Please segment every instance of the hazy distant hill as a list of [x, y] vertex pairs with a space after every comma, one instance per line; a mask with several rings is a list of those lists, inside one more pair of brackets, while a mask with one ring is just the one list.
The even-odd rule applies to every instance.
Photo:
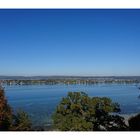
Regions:
[[50, 79], [131, 79], [140, 80], [140, 76], [0, 76], [0, 80], [38, 80], [45, 79], [43, 80]]

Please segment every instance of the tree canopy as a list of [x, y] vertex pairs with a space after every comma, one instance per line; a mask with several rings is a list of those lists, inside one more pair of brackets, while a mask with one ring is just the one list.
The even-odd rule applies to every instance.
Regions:
[[27, 131], [31, 130], [31, 124], [32, 126], [31, 121], [29, 118], [28, 114], [25, 112], [21, 110], [19, 110], [16, 114], [15, 116], [14, 114], [14, 120], [13, 127], [14, 125], [13, 130], [23, 131]]
[[104, 98], [94, 97], [92, 98], [87, 95], [86, 93], [82, 92], [69, 92], [67, 97], [63, 98], [60, 103], [57, 107], [56, 111], [53, 116], [54, 127], [56, 130], [67, 131], [80, 131], [107, 130], [122, 130], [126, 129], [126, 126], [123, 118], [117, 115], [113, 115], [112, 113], [115, 113], [120, 111], [120, 108], [118, 104], [117, 103], [113, 103], [111, 99], [110, 98], [102, 97]]
[[0, 87], [0, 130], [6, 130], [10, 129], [12, 122], [12, 110], [10, 106], [8, 105], [6, 97], [5, 98], [4, 88]]
[[31, 123], [28, 116], [25, 112], [21, 111], [16, 114], [13, 113], [12, 109], [7, 102], [7, 100], [5, 96], [4, 89], [5, 88], [0, 87], [0, 131], [4, 131], [15, 130], [19, 131], [30, 130], [31, 128]]

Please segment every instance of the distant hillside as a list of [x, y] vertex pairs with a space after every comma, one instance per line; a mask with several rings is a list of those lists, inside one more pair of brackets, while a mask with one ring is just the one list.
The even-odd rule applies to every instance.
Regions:
[[132, 79], [139, 80], [140, 80], [140, 76], [0, 76], [0, 80], [40, 80], [45, 79], [43, 80], [52, 79], [125, 79], [128, 80], [126, 79], [134, 80]]

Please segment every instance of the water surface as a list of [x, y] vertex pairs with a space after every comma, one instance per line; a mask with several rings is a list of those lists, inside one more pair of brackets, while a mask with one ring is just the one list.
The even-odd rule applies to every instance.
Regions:
[[139, 89], [134, 85], [136, 84], [98, 84], [96, 85], [38, 85], [18, 86], [7, 86], [5, 87], [6, 95], [8, 99], [9, 103], [13, 108], [15, 110], [20, 109], [24, 110], [29, 113], [29, 114], [32, 119], [33, 123], [37, 126], [44, 126], [51, 122], [51, 117], [56, 107], [59, 103], [62, 98], [63, 97], [67, 96], [68, 91], [81, 91], [86, 92], [89, 96], [93, 97], [97, 96], [102, 97], [110, 97], [114, 102], [118, 102], [120, 104], [121, 108], [121, 114], [129, 114], [136, 113], [140, 112], [140, 100], [138, 97], [140, 93], [139, 94]]

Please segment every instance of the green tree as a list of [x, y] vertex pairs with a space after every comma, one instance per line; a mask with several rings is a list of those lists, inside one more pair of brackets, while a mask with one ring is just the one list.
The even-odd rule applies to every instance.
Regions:
[[127, 126], [124, 121], [124, 118], [118, 115], [114, 115], [117, 113], [121, 111], [120, 108], [119, 104], [117, 103], [113, 103], [111, 99], [106, 97], [101, 98], [97, 97], [94, 97], [91, 99], [93, 104], [94, 108], [95, 111], [93, 124], [94, 124], [93, 130], [101, 130], [114, 131], [118, 131], [122, 130], [121, 131], [129, 129], [127, 127]]
[[29, 118], [28, 114], [25, 112], [20, 110], [20, 112], [19, 110], [15, 116], [14, 114], [14, 121], [13, 126], [13, 130], [22, 131], [27, 131], [31, 130], [31, 120]]
[[83, 131], [102, 130], [112, 130], [110, 129], [116, 130], [125, 129], [126, 126], [124, 122], [123, 118], [120, 117], [116, 115], [112, 115], [109, 113], [119, 112], [120, 110], [119, 105], [115, 103], [112, 102], [111, 99], [107, 98], [101, 98], [97, 97], [91, 98], [86, 94], [82, 92], [69, 92], [67, 97], [62, 99], [62, 100], [58, 106], [57, 107], [56, 111], [53, 116], [54, 127], [56, 130], [67, 131]]
[[13, 114], [12, 108], [8, 105], [7, 100], [5, 96], [4, 88], [0, 87], [0, 131], [18, 130], [20, 131], [21, 130], [30, 130], [31, 128], [31, 122], [28, 117], [28, 115], [24, 112], [21, 111], [16, 114], [17, 115]]

